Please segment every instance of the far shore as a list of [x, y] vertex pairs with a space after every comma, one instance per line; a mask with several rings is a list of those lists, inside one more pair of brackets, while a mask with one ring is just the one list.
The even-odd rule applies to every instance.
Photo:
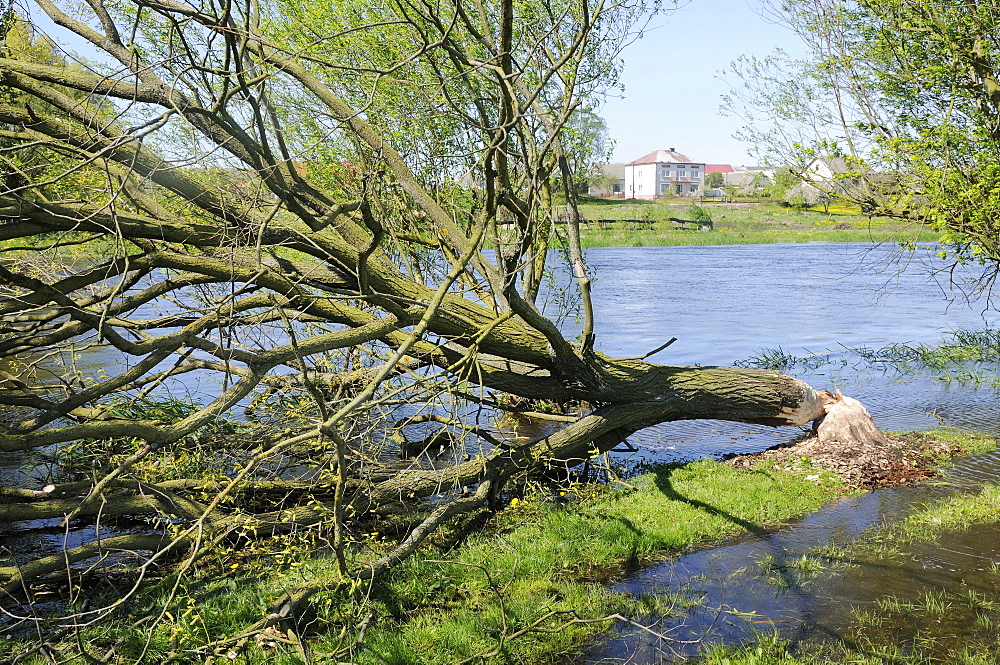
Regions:
[[[928, 227], [911, 221], [868, 215], [855, 208], [840, 204], [827, 207], [795, 208], [769, 202], [733, 202], [697, 201], [677, 198], [651, 201], [587, 198], [580, 203], [580, 212], [584, 221], [581, 228], [581, 242], [584, 247], [715, 245], [828, 242], [912, 243], [936, 241], [940, 235]], [[711, 219], [711, 227], [694, 219], [692, 204], [699, 206]]]

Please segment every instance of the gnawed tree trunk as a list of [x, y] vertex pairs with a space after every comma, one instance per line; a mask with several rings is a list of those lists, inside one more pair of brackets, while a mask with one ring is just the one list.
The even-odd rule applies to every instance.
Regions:
[[846, 447], [858, 447], [874, 446], [887, 443], [884, 434], [879, 430], [865, 407], [857, 400], [842, 395], [839, 390], [835, 394], [826, 399], [825, 409], [826, 413], [816, 428], [819, 441], [825, 445], [840, 445]]

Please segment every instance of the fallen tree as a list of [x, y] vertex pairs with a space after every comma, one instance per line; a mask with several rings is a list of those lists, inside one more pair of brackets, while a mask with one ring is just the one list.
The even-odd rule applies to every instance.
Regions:
[[[120, 549], [144, 553], [140, 573], [170, 560], [180, 571], [217, 545], [322, 527], [338, 560], [339, 582], [302, 586], [277, 604], [276, 622], [315, 592], [378, 576], [409, 555], [435, 530], [462, 515], [496, 503], [511, 478], [554, 465], [572, 466], [610, 449], [638, 430], [668, 420], [709, 418], [776, 425], [802, 425], [827, 417], [820, 431], [880, 440], [866, 413], [781, 373], [722, 367], [674, 367], [606, 356], [595, 350], [587, 271], [580, 250], [572, 178], [559, 136], [582, 100], [595, 95], [615, 77], [609, 66], [645, 8], [606, 2], [438, 4], [394, 2], [380, 8], [344, 2], [335, 15], [290, 3], [263, 6], [157, 0], [113, 7], [91, 0], [86, 15], [72, 15], [49, 0], [37, 0], [49, 18], [101, 55], [87, 64], [25, 56], [42, 48], [23, 19], [12, 20], [0, 64], [3, 189], [0, 194], [1, 357], [7, 362], [0, 401], [11, 414], [0, 437], [3, 454], [43, 453], [56, 462], [54, 479], [0, 491], [0, 523], [56, 518], [73, 528], [120, 516], [156, 516], [159, 525], [0, 567], [5, 593], [23, 597], [36, 579]], [[583, 325], [578, 342], [570, 341], [542, 310], [546, 265], [555, 246], [564, 249], [573, 269]], [[561, 415], [553, 434], [525, 442], [497, 423], [512, 396], [580, 405]], [[348, 557], [355, 520], [408, 512], [397, 545], [377, 560], [353, 568]], [[393, 455], [416, 446], [417, 458], [402, 467]], [[426, 451], [433, 441], [452, 458], [435, 462]]]

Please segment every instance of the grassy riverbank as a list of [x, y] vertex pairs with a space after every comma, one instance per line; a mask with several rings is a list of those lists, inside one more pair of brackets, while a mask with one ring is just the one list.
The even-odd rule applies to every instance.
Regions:
[[[913, 223], [882, 217], [868, 217], [855, 207], [833, 206], [826, 212], [819, 206], [809, 209], [790, 208], [771, 203], [702, 203], [701, 207], [713, 218], [712, 230], [677, 229], [669, 218], [687, 219], [691, 217], [689, 201], [670, 199], [654, 201], [632, 201], [588, 199], [580, 206], [581, 215], [587, 220], [581, 232], [581, 240], [584, 247], [633, 246], [717, 245], [815, 242], [921, 242], [937, 240], [938, 234], [928, 228]], [[651, 224], [652, 228], [635, 228], [625, 220], [641, 220]], [[614, 223], [601, 224], [599, 220], [610, 220]]]
[[[703, 461], [681, 466], [661, 467], [629, 480], [628, 487], [579, 485], [559, 490], [541, 490], [516, 500], [464, 541], [461, 533], [432, 543], [386, 580], [315, 598], [307, 617], [258, 637], [251, 633], [243, 641], [226, 639], [265, 617], [273, 600], [303, 580], [329, 580], [336, 577], [336, 563], [309, 539], [264, 541], [250, 551], [229, 552], [199, 562], [197, 572], [180, 583], [171, 577], [142, 592], [110, 619], [81, 630], [81, 641], [62, 645], [65, 655], [84, 646], [95, 659], [116, 643], [122, 662], [203, 662], [205, 651], [238, 654], [240, 663], [302, 663], [302, 643], [308, 643], [311, 654], [357, 663], [422, 664], [463, 662], [543, 662], [568, 652], [613, 624], [612, 613], [639, 616], [668, 609], [678, 599], [654, 596], [641, 598], [609, 591], [607, 581], [672, 553], [751, 530], [758, 530], [816, 509], [840, 492], [840, 483], [830, 474], [818, 481], [785, 471], [746, 471], [719, 462]], [[360, 534], [353, 565], [378, 557], [391, 546], [377, 534]], [[157, 623], [148, 636], [135, 622], [160, 613], [174, 620]], [[0, 660], [24, 645], [16, 640], [0, 640]], [[40, 657], [20, 662], [42, 665]]]
[[[307, 647], [312, 659], [358, 663], [423, 664], [470, 662], [547, 662], [572, 653], [590, 638], [614, 624], [611, 615], [641, 616], [682, 610], [686, 598], [663, 596], [636, 597], [610, 591], [606, 583], [622, 574], [673, 554], [748, 531], [756, 531], [815, 510], [845, 490], [836, 475], [812, 470], [805, 459], [796, 470], [777, 470], [768, 464], [746, 470], [713, 460], [656, 468], [617, 487], [577, 485], [560, 489], [538, 487], [483, 523], [471, 524], [468, 534], [452, 533], [428, 545], [390, 578], [315, 597], [306, 616], [263, 632], [240, 632], [264, 618], [275, 598], [302, 581], [336, 580], [336, 565], [321, 547], [322, 534], [264, 541], [249, 549], [222, 553], [198, 562], [196, 572], [181, 582], [170, 577], [138, 594], [109, 619], [80, 630], [80, 639], [59, 645], [65, 657], [83, 647], [96, 659], [115, 643], [122, 662], [206, 662], [205, 655], [217, 653], [219, 662], [302, 663]], [[378, 533], [357, 534], [353, 565], [379, 557], [392, 546]], [[142, 617], [167, 616], [150, 632], [141, 628]], [[0, 642], [0, 654], [11, 653], [24, 643], [9, 639]], [[40, 657], [20, 662], [41, 663]]]
[[[774, 203], [737, 202], [729, 203], [707, 201], [699, 204], [712, 218], [712, 229], [679, 228], [670, 218], [690, 219], [692, 201], [684, 198], [672, 198], [653, 201], [585, 198], [579, 208], [584, 221], [581, 230], [581, 242], [584, 247], [674, 246], [831, 242], [904, 243], [937, 241], [939, 234], [924, 226], [885, 217], [868, 217], [857, 208], [840, 204], [825, 211], [821, 206], [805, 209], [789, 207]], [[61, 261], [71, 263], [99, 256], [114, 256], [122, 251], [112, 236], [91, 239], [79, 245], [66, 244], [64, 236], [58, 236], [65, 242], [57, 251], [47, 251], [47, 246], [27, 246], [21, 239], [0, 241], [0, 253], [29, 260], [43, 270]], [[628, 220], [644, 222], [644, 228], [636, 228]]]

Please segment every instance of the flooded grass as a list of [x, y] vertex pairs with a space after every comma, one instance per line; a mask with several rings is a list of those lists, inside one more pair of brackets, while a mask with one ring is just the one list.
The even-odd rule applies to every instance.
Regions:
[[[831, 636], [818, 630], [799, 642], [783, 639], [776, 633], [760, 634], [742, 645], [706, 649], [695, 661], [715, 665], [746, 665], [764, 663], [803, 665], [808, 663], [928, 665], [933, 664], [983, 665], [1000, 662], [1000, 641], [996, 638], [1000, 621], [1000, 568], [996, 548], [1000, 502], [1000, 483], [990, 483], [975, 492], [955, 494], [921, 506], [900, 522], [883, 525], [855, 542], [841, 547], [828, 547], [814, 551], [813, 556], [834, 561], [851, 569], [835, 573], [845, 578], [862, 576], [874, 583], [908, 567], [914, 569], [914, 580], [906, 591], [889, 592], [851, 610], [849, 625]], [[955, 570], [952, 560], [938, 562], [933, 555], [940, 548], [982, 560], [965, 570]], [[943, 567], [960, 583], [945, 585], [934, 573], [934, 567]]]
[[701, 596], [703, 604], [678, 618], [645, 618], [661, 627], [662, 639], [622, 630], [586, 652], [586, 663], [629, 662], [637, 665], [691, 662], [720, 664], [893, 663], [992, 663], [999, 650], [995, 630], [1000, 618], [1000, 527], [997, 523], [996, 482], [1000, 461], [996, 440], [949, 429], [932, 432], [938, 449], [977, 454], [953, 459], [938, 477], [918, 487], [901, 486], [845, 497], [785, 530], [740, 539], [645, 570], [621, 584], [620, 588], [669, 591], [679, 587]]
[[904, 554], [906, 548], [916, 543], [941, 540], [950, 532], [966, 529], [973, 525], [996, 522], [1000, 513], [1000, 483], [984, 487], [980, 492], [969, 494], [959, 494], [923, 507], [899, 523], [889, 525], [868, 535], [865, 539], [854, 544], [839, 555], [844, 557], [861, 558], [877, 555], [882, 558]]
[[931, 590], [912, 602], [890, 597], [881, 600], [872, 608], [855, 610], [853, 624], [843, 639], [820, 642], [794, 643], [774, 633], [762, 633], [749, 643], [735, 647], [716, 647], [707, 649], [695, 662], [712, 665], [811, 665], [818, 663], [837, 665], [995, 665], [1000, 657], [1000, 644], [997, 640], [996, 630], [1000, 607], [974, 590], [954, 592]]
[[736, 366], [783, 371], [801, 369], [813, 371], [826, 365], [851, 366], [853, 370], [870, 369], [891, 369], [906, 375], [921, 373], [945, 384], [953, 382], [974, 387], [987, 386], [1000, 388], [1000, 330], [991, 328], [979, 330], [961, 330], [948, 333], [939, 344], [917, 344], [895, 343], [875, 349], [864, 347], [848, 347], [800, 357], [787, 353], [780, 347], [762, 349], [750, 357], [737, 362]]

